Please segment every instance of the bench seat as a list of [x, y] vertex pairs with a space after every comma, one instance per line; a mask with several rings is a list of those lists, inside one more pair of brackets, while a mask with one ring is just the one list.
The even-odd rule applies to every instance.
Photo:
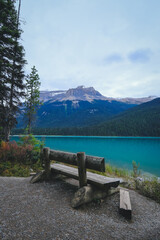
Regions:
[[[101, 188], [102, 189], [107, 190], [111, 187], [117, 187], [119, 185], [120, 181], [119, 179], [115, 178], [106, 177], [101, 175], [89, 172], [87, 172], [87, 182], [88, 184], [92, 184], [96, 186]], [[54, 163], [56, 164], [51, 164], [51, 171], [56, 173], [64, 175], [75, 179], [79, 180], [78, 170], [79, 169], [68, 166], [60, 164]]]

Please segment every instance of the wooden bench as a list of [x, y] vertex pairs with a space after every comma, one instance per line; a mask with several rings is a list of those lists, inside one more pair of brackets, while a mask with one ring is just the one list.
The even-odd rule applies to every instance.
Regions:
[[[43, 156], [45, 164], [45, 168], [46, 176], [48, 173], [48, 177], [51, 174], [58, 173], [79, 180], [79, 187], [87, 186], [87, 184], [95, 185], [97, 187], [101, 189], [106, 190], [110, 189], [112, 187], [116, 188], [119, 184], [119, 179], [115, 178], [106, 177], [101, 175], [85, 171], [88, 169], [95, 170], [101, 172], [105, 172], [105, 162], [104, 158], [100, 157], [89, 156], [82, 152], [76, 154], [74, 153], [65, 152], [61, 151], [51, 150], [48, 148], [44, 148], [43, 151]], [[77, 168], [73, 167], [62, 164], [57, 163], [49, 164], [52, 160], [63, 163], [75, 166], [79, 167]]]
[[[85, 170], [88, 169], [95, 170], [101, 172], [105, 172], [105, 162], [104, 158], [100, 157], [91, 156], [85, 155], [84, 151], [76, 154], [67, 152], [52, 150], [48, 148], [43, 148], [43, 158], [45, 169], [34, 176], [30, 181], [31, 183], [35, 183], [39, 181], [47, 180], [51, 179], [53, 175], [57, 174], [61, 174], [77, 180], [79, 180], [79, 190], [75, 194], [71, 204], [74, 208], [91, 201], [94, 199], [100, 199], [105, 197], [118, 191], [109, 188], [117, 188], [119, 184], [121, 179], [108, 177], [98, 174], [87, 171]], [[131, 220], [131, 206], [130, 202], [129, 193], [127, 190], [120, 189], [120, 205], [119, 212]], [[51, 163], [51, 161], [55, 161], [57, 163]], [[71, 164], [73, 166], [67, 166]]]

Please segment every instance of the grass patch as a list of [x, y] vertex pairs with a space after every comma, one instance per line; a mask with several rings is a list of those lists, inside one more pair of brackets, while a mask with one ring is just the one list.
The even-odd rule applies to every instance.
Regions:
[[116, 167], [109, 164], [106, 164], [105, 169], [106, 167], [106, 175], [114, 176], [119, 177], [127, 178], [128, 179], [131, 175], [131, 173], [126, 169]]
[[126, 169], [116, 167], [109, 164], [106, 164], [105, 167], [105, 172], [101, 172], [94, 170], [87, 169], [87, 171], [98, 174], [103, 176], [110, 177], [123, 177], [121, 178], [127, 179], [131, 177], [131, 175], [132, 175], [130, 171]]
[[27, 165], [20, 163], [12, 163], [9, 161], [1, 163], [0, 164], [0, 176], [4, 176], [11, 177], [9, 176], [20, 177], [29, 177], [31, 172], [33, 171], [37, 172], [38, 171], [43, 170], [42, 165], [41, 167], [41, 162], [39, 161], [37, 161], [37, 163], [31, 165]]
[[30, 174], [30, 168], [27, 166], [23, 165], [16, 163], [18, 164], [12, 164], [9, 162], [5, 162], [7, 163], [1, 163], [0, 166], [0, 174], [1, 176], [5, 176], [10, 177], [10, 176], [19, 177], [28, 177]]

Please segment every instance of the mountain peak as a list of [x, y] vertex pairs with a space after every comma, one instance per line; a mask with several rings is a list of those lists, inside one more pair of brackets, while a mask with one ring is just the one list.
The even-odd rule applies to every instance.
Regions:
[[84, 86], [78, 86], [77, 88], [73, 88], [69, 89], [66, 93], [66, 99], [64, 100], [77, 100], [88, 101], [92, 101], [96, 99], [97, 100], [103, 100], [107, 99], [103, 96], [97, 91], [92, 87], [85, 88]]
[[108, 100], [109, 102], [116, 101], [125, 103], [130, 104], [136, 104], [136, 105], [144, 103], [152, 100], [156, 98], [155, 96], [144, 97], [140, 98], [133, 98], [129, 97], [125, 98], [116, 98], [106, 97], [101, 94], [101, 93], [94, 89], [94, 87], [86, 87], [82, 85], [79, 86], [75, 88], [71, 88], [68, 90], [47, 91], [41, 91], [40, 94], [40, 100], [44, 101], [45, 102], [49, 101], [51, 102], [60, 101], [60, 102], [69, 100], [70, 101], [76, 102], [77, 101], [86, 101], [91, 102], [95, 100]]
[[87, 87], [87, 88], [82, 85], [76, 88], [72, 88], [66, 91], [41, 91], [40, 95], [40, 99], [45, 101], [49, 101], [48, 100], [53, 102], [56, 101], [68, 101], [66, 100], [75, 101], [86, 101], [91, 102], [95, 100], [106, 100], [107, 98], [102, 95], [92, 87]]

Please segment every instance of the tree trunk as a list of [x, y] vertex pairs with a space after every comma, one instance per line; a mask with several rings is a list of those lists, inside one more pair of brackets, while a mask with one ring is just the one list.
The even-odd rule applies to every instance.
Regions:
[[31, 134], [31, 114], [29, 112], [28, 121], [28, 134]]
[[6, 124], [4, 131], [5, 137], [5, 141], [8, 142], [9, 142], [10, 130], [9, 124]]
[[[15, 73], [14, 71], [16, 63], [17, 49], [17, 45], [15, 45], [14, 52], [14, 56], [12, 66], [13, 66], [11, 78], [11, 83], [10, 94], [9, 111], [8, 117], [11, 113], [13, 116], [13, 93], [14, 89]], [[6, 127], [5, 134], [5, 139], [8, 143], [9, 140], [9, 137], [11, 129], [11, 124], [10, 124], [12, 120], [11, 121], [10, 117], [7, 119], [8, 123]], [[19, 0], [18, 12], [17, 19], [17, 31], [19, 27], [19, 20], [20, 12], [21, 4], [21, 0]], [[15, 40], [16, 44], [18, 39], [18, 38], [16, 35]]]
[[28, 134], [31, 134], [31, 125], [29, 123]]
[[17, 25], [17, 29], [19, 24], [19, 19], [21, 6], [21, 0], [19, 0], [18, 12]]
[[[10, 102], [10, 109], [12, 112], [13, 101], [13, 97], [14, 81], [15, 74], [14, 70], [16, 63], [17, 49], [17, 45], [15, 45], [14, 52], [13, 65], [12, 63], [13, 67], [13, 68], [11, 80], [11, 87]], [[19, 0], [18, 12], [17, 19], [17, 31], [19, 27], [19, 20], [20, 12], [21, 4], [21, 0]], [[16, 35], [15, 39], [16, 44], [17, 43], [18, 37]]]

